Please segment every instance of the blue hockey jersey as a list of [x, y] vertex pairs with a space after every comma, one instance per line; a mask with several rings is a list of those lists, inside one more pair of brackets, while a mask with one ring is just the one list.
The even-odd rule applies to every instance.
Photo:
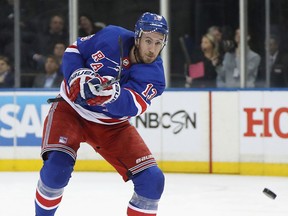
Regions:
[[[152, 99], [162, 94], [165, 88], [165, 79], [162, 61], [160, 56], [151, 64], [131, 64], [129, 60], [129, 53], [134, 44], [134, 33], [121, 27], [110, 25], [93, 35], [80, 38], [72, 45], [67, 48], [62, 59], [62, 68], [64, 79], [61, 85], [60, 95], [84, 118], [91, 121], [103, 124], [114, 124], [125, 121], [131, 117], [139, 115], [145, 111], [151, 103]], [[118, 73], [118, 67], [120, 63], [120, 51], [118, 41], [119, 36], [122, 36], [123, 46], [123, 67], [120, 81], [121, 93], [117, 100], [112, 103], [107, 104], [103, 106], [81, 106], [70, 101], [68, 97], [68, 82], [69, 78], [74, 71], [80, 68], [88, 68], [102, 76], [111, 76], [116, 77]]]

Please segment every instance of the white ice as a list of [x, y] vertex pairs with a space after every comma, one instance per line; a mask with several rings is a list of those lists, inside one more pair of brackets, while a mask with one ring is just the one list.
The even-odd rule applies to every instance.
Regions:
[[[231, 175], [193, 174], [175, 174], [165, 173], [166, 177], [166, 187], [159, 205], [158, 215], [161, 216], [268, 216], [288, 216], [288, 177], [247, 176]], [[132, 194], [133, 186], [131, 182], [124, 183], [117, 173], [84, 172], [74, 172], [68, 186], [66, 187], [62, 202], [56, 214], [58, 216], [125, 216], [127, 203]], [[34, 202], [35, 188], [39, 174], [36, 172], [0, 172], [0, 216], [34, 216]], [[277, 194], [276, 200], [268, 198], [262, 192], [265, 187], [269, 188]]]

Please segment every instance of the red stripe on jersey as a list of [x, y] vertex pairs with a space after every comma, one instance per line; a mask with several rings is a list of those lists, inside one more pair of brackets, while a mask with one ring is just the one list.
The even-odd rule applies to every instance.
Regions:
[[38, 191], [37, 189], [36, 191], [36, 198], [39, 203], [44, 207], [49, 208], [56, 208], [59, 204], [61, 202], [62, 196], [58, 197], [55, 199], [50, 199], [52, 200], [44, 198]]
[[141, 114], [146, 111], [146, 110], [148, 107], [147, 103], [146, 102], [138, 93], [131, 89], [125, 88], [126, 89], [130, 91], [135, 97], [136, 98], [136, 102], [141, 106], [142, 110], [141, 109]]
[[77, 46], [72, 44], [73, 45], [68, 46], [68, 48], [73, 48], [78, 49], [78, 47]]

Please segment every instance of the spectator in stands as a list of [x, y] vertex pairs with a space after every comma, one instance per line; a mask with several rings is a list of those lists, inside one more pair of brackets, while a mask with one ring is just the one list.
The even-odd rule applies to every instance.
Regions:
[[271, 35], [270, 38], [269, 44], [270, 60], [269, 64], [270, 78], [270, 87], [288, 87], [288, 56], [284, 52], [279, 49], [280, 42], [277, 36], [275, 35]]
[[2, 4], [1, 4], [0, 23], [0, 30], [1, 28], [0, 35], [0, 54], [3, 54], [4, 52], [5, 45], [12, 42], [13, 41], [13, 37], [14, 31], [13, 33], [14, 23], [14, 7], [12, 2], [6, 1], [4, 3], [4, 0]]
[[[62, 60], [62, 58], [66, 48], [66, 44], [63, 42], [56, 42], [53, 49], [53, 53], [52, 53], [48, 55], [53, 55], [58, 61], [61, 66]], [[37, 61], [37, 65], [36, 67], [37, 71], [43, 71], [44, 69], [45, 62], [47, 57], [43, 55], [41, 55]]]
[[100, 22], [94, 22], [94, 21], [91, 16], [84, 14], [79, 17], [79, 28], [78, 35], [79, 37], [83, 37], [97, 33], [99, 31], [106, 26], [104, 23]]
[[55, 58], [56, 58], [60, 65], [58, 72], [59, 73], [62, 75], [63, 74], [62, 71], [61, 63], [62, 65], [62, 60], [65, 50], [67, 46], [65, 43], [59, 42], [60, 43], [56, 43], [54, 47], [53, 54]]
[[[15, 16], [14, 11], [14, 1], [11, 0], [1, 1], [0, 6], [0, 54], [8, 58], [11, 65], [14, 65], [16, 53], [15, 54], [14, 33], [14, 20]], [[21, 3], [20, 8], [20, 27], [20, 49], [19, 49], [21, 61], [20, 70], [21, 74], [21, 86], [26, 88], [28, 84], [29, 85], [26, 81], [23, 75], [31, 70], [31, 62], [29, 62], [28, 54], [30, 49], [29, 50], [29, 46], [34, 37], [34, 32], [31, 31], [27, 16], [28, 16], [27, 10], [23, 6]]]
[[196, 51], [192, 53], [191, 59], [191, 63], [192, 63], [189, 67], [189, 74], [186, 78], [186, 82], [185, 87], [216, 87], [216, 81], [217, 73], [216, 71], [219, 64], [219, 56], [218, 43], [216, 39], [210, 34], [205, 34], [202, 38], [201, 43], [201, 47], [200, 51]]
[[56, 14], [58, 15], [53, 15], [50, 19], [49, 26], [48, 30], [41, 32], [40, 31], [32, 44], [32, 49], [31, 55], [33, 60], [35, 61], [36, 65], [36, 69], [40, 69], [37, 66], [38, 64], [39, 66], [39, 62], [43, 61], [43, 56], [51, 55], [53, 52], [54, 47], [56, 43], [61, 42], [68, 44], [69, 37], [66, 31], [66, 28], [64, 18], [60, 15]]
[[60, 87], [60, 85], [63, 79], [62, 75], [59, 72], [60, 65], [56, 57], [51, 55], [46, 58], [45, 65], [44, 73], [39, 74], [35, 77], [33, 87], [40, 88], [56, 88]]
[[12, 69], [9, 60], [6, 56], [0, 56], [0, 88], [9, 88], [14, 87], [14, 72], [13, 74]]
[[220, 43], [222, 39], [222, 32], [220, 27], [218, 26], [211, 26], [210, 28], [209, 26], [207, 33], [213, 35], [216, 41], [218, 41], [218, 43]]
[[210, 26], [212, 27], [208, 28], [207, 33], [213, 35], [215, 39], [218, 43], [219, 53], [219, 64], [222, 64], [223, 59], [226, 52], [229, 52], [234, 50], [236, 45], [235, 42], [232, 37], [233, 37], [231, 34], [230, 28], [226, 26], [223, 26], [222, 28], [218, 26]]
[[[233, 87], [237, 88], [240, 87], [240, 29], [235, 30], [235, 41], [237, 45], [237, 46], [234, 52], [226, 52], [224, 56], [223, 64], [218, 70], [217, 83], [217, 87]], [[248, 47], [247, 56], [247, 66], [246, 83], [246, 87], [255, 87], [255, 83], [261, 58], [259, 54], [253, 51]], [[248, 38], [248, 44], [250, 39], [250, 35], [248, 35], [247, 40]]]
[[59, 42], [54, 45], [53, 54], [57, 59], [61, 66], [62, 60], [62, 58], [64, 54], [66, 47], [67, 47], [66, 44], [62, 42]]

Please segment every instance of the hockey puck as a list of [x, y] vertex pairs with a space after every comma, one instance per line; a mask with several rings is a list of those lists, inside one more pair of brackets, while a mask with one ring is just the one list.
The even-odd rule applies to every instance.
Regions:
[[275, 199], [277, 195], [275, 193], [270, 190], [266, 188], [264, 188], [263, 193], [267, 196], [272, 199]]

